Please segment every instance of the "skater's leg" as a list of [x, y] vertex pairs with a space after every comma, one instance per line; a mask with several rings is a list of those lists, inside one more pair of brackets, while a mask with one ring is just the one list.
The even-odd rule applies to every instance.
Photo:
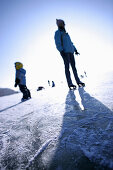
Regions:
[[70, 74], [69, 66], [70, 62], [70, 58], [69, 58], [68, 54], [66, 54], [62, 56], [64, 63], [65, 69], [65, 73], [68, 85], [68, 86], [72, 85], [72, 82]]
[[31, 94], [29, 89], [27, 88], [28, 97], [30, 97], [31, 99]]
[[23, 99], [28, 99], [28, 94], [27, 87], [24, 85], [19, 85], [20, 90], [23, 94]]
[[75, 64], [75, 62], [74, 55], [70, 53], [70, 61], [73, 72], [75, 79], [77, 83], [78, 85], [80, 81], [80, 80], [78, 76], [77, 70]]
[[70, 61], [74, 75], [76, 81], [79, 87], [84, 87], [85, 85], [85, 83], [81, 82], [78, 76], [77, 69], [76, 69], [74, 56], [75, 55], [71, 54]]

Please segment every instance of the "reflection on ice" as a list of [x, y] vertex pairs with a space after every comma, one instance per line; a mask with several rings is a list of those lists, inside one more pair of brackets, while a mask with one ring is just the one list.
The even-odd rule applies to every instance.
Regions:
[[79, 90], [75, 91], [76, 101], [78, 101], [80, 107], [83, 112], [84, 110], [85, 109], [83, 105], [81, 96], [80, 95], [80, 91], [79, 93], [80, 87]]

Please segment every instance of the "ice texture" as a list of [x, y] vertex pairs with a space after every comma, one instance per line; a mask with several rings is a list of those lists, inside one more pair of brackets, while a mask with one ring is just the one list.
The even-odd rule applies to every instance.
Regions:
[[44, 169], [57, 170], [74, 170], [76, 169], [81, 170], [88, 169], [86, 170], [99, 169], [113, 169], [113, 99], [113, 73], [108, 74], [95, 79], [91, 80], [91, 77], [86, 77], [88, 78], [82, 80], [86, 83], [86, 88], [78, 88], [74, 91], [70, 91], [65, 84], [59, 85], [53, 88], [49, 88], [42, 91], [37, 92], [37, 90], [31, 91], [32, 95], [32, 99], [24, 102], [20, 102], [22, 97], [21, 93], [16, 94], [8, 96], [0, 97], [0, 169], [5, 170], [11, 169], [12, 170], [23, 169], [40, 170]]

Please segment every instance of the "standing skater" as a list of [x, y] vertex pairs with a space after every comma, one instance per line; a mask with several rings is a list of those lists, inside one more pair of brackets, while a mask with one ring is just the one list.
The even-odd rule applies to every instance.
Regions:
[[52, 83], [52, 87], [55, 87], [55, 84], [53, 80]]
[[77, 86], [73, 85], [70, 74], [69, 66], [71, 65], [75, 79], [79, 87], [81, 86], [85, 86], [86, 85], [82, 82], [80, 80], [78, 76], [76, 67], [75, 66], [74, 51], [76, 55], [80, 54], [77, 52], [77, 50], [71, 41], [70, 37], [68, 33], [66, 33], [65, 26], [65, 22], [63, 20], [59, 19], [58, 20], [57, 18], [56, 23], [58, 27], [58, 29], [55, 33], [55, 42], [57, 50], [59, 51], [63, 59], [65, 67], [65, 73], [68, 85], [69, 88], [71, 89], [75, 89], [76, 87]]
[[15, 81], [15, 85], [13, 86], [17, 87], [18, 84], [20, 90], [23, 94], [23, 99], [22, 97], [21, 101], [24, 101], [32, 97], [31, 96], [29, 89], [27, 89], [26, 82], [26, 78], [25, 73], [26, 75], [26, 71], [27, 70], [23, 69], [23, 64], [19, 62], [16, 62], [15, 65], [16, 72]]

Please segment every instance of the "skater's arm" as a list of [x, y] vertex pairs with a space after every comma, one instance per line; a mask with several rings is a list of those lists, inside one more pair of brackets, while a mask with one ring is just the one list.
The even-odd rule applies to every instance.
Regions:
[[16, 78], [15, 81], [15, 85], [13, 86], [18, 87], [16, 86], [20, 83], [20, 79]]
[[18, 70], [16, 70], [16, 78], [19, 79], [21, 78], [21, 74], [20, 69]]
[[[74, 49], [75, 53], [77, 49], [76, 49], [75, 45], [73, 45]], [[72, 44], [73, 44], [73, 43], [72, 42]]]
[[57, 50], [60, 52], [63, 51], [63, 46], [61, 40], [61, 35], [60, 31], [56, 31], [55, 33], [55, 37], [54, 37]]
[[18, 70], [16, 70], [15, 81], [15, 85], [13, 86], [17, 87], [17, 86], [20, 82], [20, 71]]
[[75, 54], [78, 55], [79, 54], [80, 56], [80, 54], [77, 50], [77, 49], [71, 40], [74, 50]]

